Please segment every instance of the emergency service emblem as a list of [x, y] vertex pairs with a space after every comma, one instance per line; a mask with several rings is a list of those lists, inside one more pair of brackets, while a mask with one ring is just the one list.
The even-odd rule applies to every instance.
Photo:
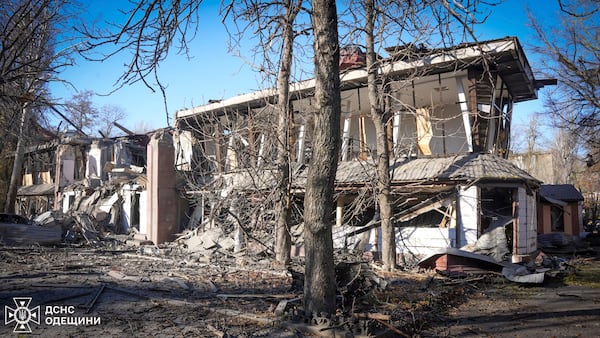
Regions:
[[32, 298], [30, 297], [14, 297], [13, 300], [16, 306], [14, 309], [8, 306], [5, 306], [5, 325], [8, 325], [14, 322], [15, 324], [14, 333], [32, 333], [29, 323], [32, 322], [39, 325], [40, 321], [40, 307], [29, 308]]

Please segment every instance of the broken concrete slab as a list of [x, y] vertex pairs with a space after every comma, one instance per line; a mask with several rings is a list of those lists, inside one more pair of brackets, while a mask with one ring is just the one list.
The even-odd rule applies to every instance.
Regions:
[[183, 241], [188, 252], [210, 252], [218, 249], [219, 250], [231, 251], [235, 244], [234, 239], [229, 236], [225, 235], [221, 228], [212, 228], [214, 229], [209, 229], [201, 233], [197, 233], [197, 231], [191, 231], [187, 234], [179, 237], [179, 241]]

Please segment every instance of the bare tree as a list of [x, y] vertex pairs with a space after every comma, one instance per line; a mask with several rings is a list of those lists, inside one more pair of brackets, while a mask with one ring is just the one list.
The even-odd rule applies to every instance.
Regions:
[[[197, 29], [201, 0], [186, 0], [182, 1], [160, 0], [141, 0], [127, 2], [121, 13], [123, 21], [104, 23], [99, 27], [84, 25], [77, 29], [83, 36], [87, 37], [84, 44], [80, 46], [79, 50], [88, 60], [101, 61], [106, 60], [118, 54], [131, 53], [131, 57], [118, 81], [118, 88], [141, 81], [151, 90], [155, 92], [153, 81], [163, 95], [167, 124], [171, 124], [168, 112], [165, 87], [161, 81], [158, 72], [158, 65], [166, 58], [173, 47], [180, 53], [188, 54], [188, 41], [194, 38]], [[97, 47], [109, 47], [110, 52], [106, 53], [97, 52], [105, 49]]]
[[309, 166], [304, 203], [304, 216], [305, 224], [304, 237], [306, 249], [304, 304], [306, 312], [318, 314], [322, 313], [333, 314], [335, 310], [335, 278], [333, 252], [332, 223], [334, 184], [338, 161], [339, 148], [341, 103], [340, 99], [339, 48], [336, 1], [332, 0], [314, 0], [312, 4], [312, 27], [314, 32], [315, 102], [313, 141], [313, 151]]
[[537, 143], [540, 136], [539, 114], [534, 114], [530, 116], [529, 123], [525, 131], [526, 145], [527, 167], [528, 172], [533, 172], [534, 168], [534, 163], [533, 156], [534, 158], [534, 153], [537, 147]]
[[[292, 199], [291, 193], [290, 150], [291, 123], [293, 120], [289, 90], [292, 73], [294, 42], [297, 35], [295, 25], [296, 18], [302, 7], [302, 1], [293, 0], [268, 2], [249, 0], [229, 4], [224, 8], [225, 16], [232, 14], [235, 25], [236, 31], [230, 34], [235, 45], [239, 45], [242, 39], [249, 34], [248, 30], [252, 27], [251, 34], [256, 41], [255, 53], [261, 56], [261, 61], [257, 68], [267, 77], [272, 76], [277, 78], [276, 84], [277, 96], [275, 107], [277, 112], [276, 143], [277, 152], [276, 163], [278, 174], [278, 182], [275, 199], [276, 229], [275, 251], [277, 261], [286, 265], [290, 259], [291, 242], [289, 224]], [[277, 72], [271, 72], [270, 69], [277, 69]]]
[[581, 143], [597, 148], [600, 143], [600, 36], [599, 33], [600, 9], [596, 0], [558, 0], [560, 11], [556, 17], [537, 18], [532, 12], [528, 13], [539, 42], [535, 47], [535, 51], [541, 55], [540, 60], [544, 74], [549, 77], [558, 79], [558, 84], [555, 90], [548, 94], [545, 104], [547, 111], [558, 128], [567, 128], [578, 137]]
[[388, 144], [387, 121], [390, 117], [385, 112], [383, 108], [382, 98], [379, 94], [381, 90], [378, 73], [378, 68], [380, 64], [377, 59], [375, 48], [375, 23], [376, 17], [375, 4], [375, 0], [366, 0], [364, 4], [365, 8], [366, 63], [368, 76], [368, 89], [371, 117], [374, 123], [377, 139], [377, 190], [382, 232], [382, 260], [384, 265], [384, 269], [388, 271], [396, 267], [396, 254], [395, 233], [392, 221], [392, 207], [390, 201], [390, 192], [391, 182], [389, 170], [389, 149]]
[[288, 0], [285, 4], [286, 9], [282, 36], [282, 40], [283, 49], [277, 83], [278, 95], [277, 106], [279, 115], [277, 129], [278, 140], [277, 153], [277, 164], [280, 177], [278, 187], [279, 198], [276, 207], [277, 222], [276, 225], [276, 259], [283, 264], [289, 263], [290, 257], [291, 244], [290, 231], [288, 226], [290, 217], [291, 199], [290, 147], [290, 122], [292, 114], [289, 93], [289, 85], [290, 81], [293, 52], [293, 47], [295, 35], [294, 28], [294, 21], [301, 7], [302, 1], [295, 4]]
[[133, 130], [134, 132], [140, 134], [144, 134], [156, 129], [149, 125], [147, 121], [137, 121], [139, 122], [135, 123]]
[[577, 152], [577, 136], [565, 129], [560, 128], [555, 130], [554, 141], [552, 147], [552, 152], [554, 163], [554, 174], [555, 184], [575, 184], [578, 178], [576, 174], [577, 168], [582, 166], [584, 162], [578, 161]]
[[109, 104], [101, 106], [98, 112], [97, 118], [97, 122], [99, 129], [100, 134], [104, 137], [110, 137], [114, 136], [113, 132], [114, 128], [114, 122], [118, 122], [125, 118], [126, 116], [124, 109], [121, 106]]
[[[24, 149], [31, 135], [29, 126], [32, 119], [36, 117], [34, 113], [42, 103], [46, 102], [48, 98], [45, 89], [45, 84], [56, 79], [59, 70], [70, 63], [68, 55], [68, 38], [63, 41], [58, 41], [59, 29], [69, 18], [64, 12], [69, 2], [59, 0], [55, 1], [51, 0], [38, 1], [28, 0], [3, 1], [0, 7], [0, 98], [3, 109], [3, 114], [11, 114], [16, 118], [11, 125], [10, 130], [16, 130], [16, 139], [13, 167], [4, 208], [5, 212], [14, 212], [14, 205], [17, 189], [20, 183]], [[64, 43], [65, 48], [60, 51], [56, 51], [56, 46], [60, 43]]]
[[79, 131], [83, 131], [87, 134], [91, 134], [99, 116], [99, 111], [95, 106], [92, 99], [95, 94], [90, 90], [85, 90], [78, 93], [74, 94], [72, 98], [65, 103], [65, 106], [68, 119], [72, 122], [75, 128]]

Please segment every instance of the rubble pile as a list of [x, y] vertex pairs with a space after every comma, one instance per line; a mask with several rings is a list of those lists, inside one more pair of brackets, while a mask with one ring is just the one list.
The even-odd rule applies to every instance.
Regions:
[[[104, 325], [90, 328], [76, 327], [62, 328], [60, 334], [66, 335], [126, 333], [130, 335], [257, 336], [289, 335], [301, 333], [313, 336], [392, 336], [409, 337], [421, 335], [437, 323], [447, 321], [451, 313], [474, 295], [491, 288], [505, 288], [508, 282], [497, 273], [477, 274], [442, 274], [433, 270], [382, 272], [375, 263], [362, 259], [362, 255], [336, 252], [336, 281], [339, 309], [335, 317], [304, 313], [302, 309], [303, 261], [295, 259], [289, 268], [274, 267], [272, 259], [246, 253], [237, 255], [233, 254], [232, 238], [218, 229], [191, 230], [182, 235], [178, 241], [161, 246], [147, 245], [135, 248], [124, 246], [113, 248], [88, 244], [85, 236], [81, 239], [84, 246], [48, 247], [0, 247], [0, 259], [3, 263], [1, 305], [10, 305], [10, 299], [25, 290], [40, 304], [74, 304], [77, 311], [101, 317]], [[529, 269], [561, 269], [572, 271], [570, 261], [545, 254], [540, 254], [523, 267]], [[71, 230], [84, 218], [54, 213], [37, 219], [48, 225], [72, 222]], [[52, 327], [39, 327], [41, 334], [56, 335]]]
[[[127, 235], [116, 235], [121, 196], [109, 187], [99, 187], [75, 198], [71, 213], [52, 211], [39, 215], [32, 224], [19, 225], [59, 232], [51, 247], [0, 247], [0, 259], [7, 264], [0, 279], [8, 282], [1, 288], [6, 298], [0, 299], [8, 305], [9, 298], [26, 289], [44, 303], [63, 302], [76, 305], [79, 310], [106, 318], [106, 327], [96, 328], [98, 335], [124, 331], [131, 335], [150, 334], [209, 336], [267, 336], [303, 333], [312, 336], [392, 336], [409, 337], [421, 335], [437, 323], [448, 319], [449, 314], [481, 289], [506, 284], [507, 280], [519, 283], [543, 283], [546, 276], [561, 278], [575, 271], [571, 261], [542, 252], [521, 264], [506, 263], [508, 253], [504, 222], [490, 228], [469, 251], [454, 249], [445, 251], [421, 260], [421, 270], [385, 272], [361, 251], [335, 250], [336, 290], [339, 311], [332, 317], [304, 312], [302, 306], [304, 261], [302, 257], [294, 257], [291, 267], [282, 267], [274, 262], [272, 252], [272, 234], [266, 232], [264, 224], [247, 225], [249, 217], [239, 218], [227, 214], [202, 222], [178, 235], [174, 241], [158, 245], [144, 240], [135, 241], [139, 236], [132, 227]], [[547, 242], [554, 247], [571, 244], [563, 237], [548, 237]], [[295, 244], [301, 247], [302, 223], [292, 229]], [[24, 263], [30, 269], [25, 273], [17, 271]], [[68, 331], [67, 335], [79, 335], [83, 332]], [[43, 334], [53, 335], [51, 328]]]
[[58, 244], [62, 243], [69, 244], [86, 244], [94, 246], [100, 245], [102, 241], [112, 241], [116, 239], [106, 236], [112, 233], [112, 228], [105, 222], [101, 222], [88, 214], [80, 211], [74, 211], [66, 214], [59, 211], [48, 211], [35, 218], [33, 222], [44, 228], [60, 229], [61, 233], [61, 240], [51, 244]]

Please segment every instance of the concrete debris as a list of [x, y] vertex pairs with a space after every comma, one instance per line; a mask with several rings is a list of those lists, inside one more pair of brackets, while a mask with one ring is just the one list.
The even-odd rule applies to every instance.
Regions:
[[205, 257], [209, 259], [212, 257], [220, 257], [231, 254], [233, 250], [235, 242], [231, 236], [224, 233], [223, 229], [219, 228], [212, 228], [200, 233], [197, 229], [188, 231], [174, 241], [183, 246], [186, 252], [192, 253], [196, 256], [201, 257]]
[[[302, 260], [294, 259], [287, 269], [275, 268], [271, 259], [247, 254], [242, 257], [232, 257], [232, 247], [221, 244], [232, 239], [221, 229], [212, 228], [205, 231], [191, 230], [181, 235], [178, 241], [158, 246], [150, 245], [134, 249], [124, 246], [109, 248], [105, 245], [90, 250], [90, 245], [59, 248], [44, 247], [6, 248], [0, 250], [0, 258], [6, 263], [2, 278], [3, 282], [1, 305], [11, 305], [12, 298], [27, 289], [38, 304], [54, 304], [58, 298], [65, 304], [76, 304], [76, 310], [102, 317], [103, 325], [86, 329], [107, 335], [111, 329], [133, 327], [137, 333], [152, 334], [146, 324], [161, 332], [159, 326], [169, 320], [171, 333], [184, 327], [195, 336], [210, 336], [215, 330], [231, 336], [290, 336], [295, 332], [304, 332], [313, 336], [418, 336], [468, 297], [471, 292], [479, 292], [487, 287], [505, 286], [498, 273], [470, 276], [451, 274], [437, 274], [432, 271], [416, 272], [382, 272], [372, 263], [361, 259], [360, 255], [340, 250], [335, 252], [336, 286], [339, 303], [337, 315], [331, 317], [306, 313], [302, 309], [302, 300], [304, 272]], [[540, 252], [526, 264], [504, 264], [512, 269], [503, 271], [504, 276], [518, 283], [541, 283], [541, 275], [554, 271], [567, 274], [574, 269], [570, 261]], [[106, 238], [115, 236], [97, 227], [89, 216], [53, 214], [40, 215], [37, 219], [47, 225], [61, 224], [65, 218], [78, 226], [95, 225], [92, 229], [82, 229], [80, 242], [85, 243], [93, 238], [92, 233], [98, 236], [98, 244], [106, 243]], [[492, 265], [491, 257], [467, 252], [468, 257], [476, 256]], [[206, 261], [196, 258], [204, 254], [208, 255]], [[54, 331], [38, 331], [51, 336]], [[27, 271], [22, 271], [23, 264], [27, 265]]]
[[502, 275], [507, 279], [513, 282], [524, 284], [540, 284], [544, 282], [545, 272], [537, 272], [531, 273], [526, 267], [522, 267], [518, 269], [513, 269], [505, 267], [502, 270]]
[[477, 239], [476, 243], [460, 248], [463, 250], [469, 251], [491, 257], [498, 262], [506, 261], [510, 258], [511, 254], [508, 248], [508, 240], [506, 234], [506, 227], [512, 223], [512, 218], [508, 217], [499, 217], [491, 222], [491, 223], [484, 233]]
[[522, 265], [514, 265], [518, 268], [505, 268], [502, 272], [503, 276], [513, 282], [529, 284], [540, 284], [544, 282], [546, 277], [554, 278], [559, 277], [565, 277], [574, 274], [576, 271], [575, 267], [566, 259], [558, 256], [551, 256], [541, 251], [532, 260]]
[[11, 245], [26, 245], [35, 244], [46, 245], [69, 244], [79, 244], [100, 245], [103, 240], [114, 241], [116, 238], [109, 238], [105, 235], [112, 233], [113, 227], [105, 220], [98, 220], [86, 213], [78, 211], [71, 212], [66, 214], [60, 211], [49, 211], [37, 216], [34, 220], [30, 221], [22, 218], [20, 222], [2, 222], [0, 218], [0, 236], [4, 244]]

